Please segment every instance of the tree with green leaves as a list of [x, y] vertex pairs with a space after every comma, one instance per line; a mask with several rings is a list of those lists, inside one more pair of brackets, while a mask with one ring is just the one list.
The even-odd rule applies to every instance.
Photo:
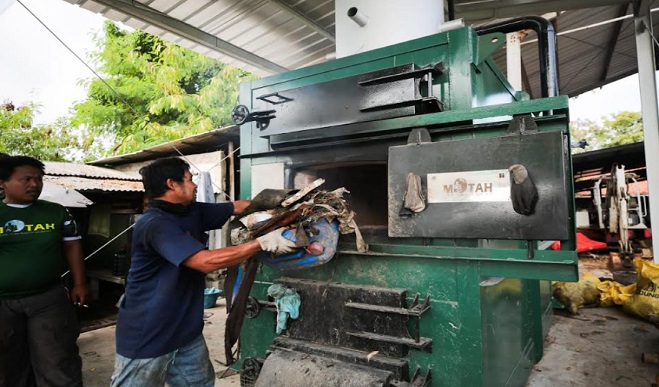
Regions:
[[96, 35], [98, 51], [91, 55], [102, 78], [87, 79], [88, 93], [86, 100], [74, 104], [71, 125], [85, 129], [85, 146], [96, 154], [108, 151], [113, 154], [131, 152], [147, 147], [201, 133], [230, 124], [230, 111], [238, 102], [238, 84], [254, 77], [250, 74], [141, 31], [126, 32], [107, 20], [102, 35]]
[[38, 107], [33, 103], [17, 108], [11, 101], [0, 105], [0, 152], [15, 155], [28, 155], [44, 161], [64, 161], [73, 159], [80, 148], [77, 138], [69, 127], [68, 122], [65, 118], [61, 118], [48, 125], [33, 125], [33, 119]]
[[572, 141], [578, 141], [584, 138], [588, 143], [588, 147], [586, 151], [608, 148], [643, 141], [643, 129], [641, 113], [624, 111], [616, 114], [611, 114], [600, 123], [589, 120], [579, 120], [572, 123], [570, 129]]

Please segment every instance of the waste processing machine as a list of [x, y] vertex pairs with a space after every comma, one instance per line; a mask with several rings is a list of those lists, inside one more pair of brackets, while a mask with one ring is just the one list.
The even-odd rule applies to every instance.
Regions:
[[[244, 83], [233, 119], [241, 125], [241, 198], [250, 198], [264, 188], [298, 188], [321, 177], [327, 190], [345, 186], [367, 249], [359, 251], [354, 234], [340, 237], [335, 257], [321, 267], [284, 270], [262, 264], [251, 291], [241, 332], [237, 368], [242, 369], [241, 385], [296, 386], [524, 386], [532, 366], [543, 356], [543, 341], [552, 318], [551, 280], [574, 281], [578, 280], [567, 97], [557, 96], [552, 30], [536, 18], [526, 18], [485, 29], [463, 27], [363, 52], [316, 65]], [[527, 93], [514, 90], [491, 57], [505, 42], [505, 32], [528, 28], [529, 23], [543, 25], [539, 32], [541, 69], [543, 75], [542, 98], [530, 99]], [[288, 321], [286, 332], [276, 335], [276, 311], [266, 289], [274, 283], [295, 290], [302, 298], [298, 319]], [[524, 210], [515, 205], [514, 166], [523, 166], [536, 193]], [[549, 241], [561, 240], [561, 251], [546, 250]], [[409, 207], [406, 199], [416, 194], [422, 203]]]

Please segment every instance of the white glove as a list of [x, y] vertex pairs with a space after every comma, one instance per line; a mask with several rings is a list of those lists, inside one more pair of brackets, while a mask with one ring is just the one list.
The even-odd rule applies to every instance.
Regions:
[[271, 252], [272, 253], [278, 255], [284, 254], [292, 252], [296, 249], [296, 244], [292, 241], [285, 238], [282, 234], [287, 228], [283, 227], [257, 238], [257, 242], [258, 241], [263, 251]]

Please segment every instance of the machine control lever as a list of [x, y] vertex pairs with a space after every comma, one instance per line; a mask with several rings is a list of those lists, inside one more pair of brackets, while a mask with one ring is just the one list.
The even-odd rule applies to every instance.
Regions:
[[257, 111], [250, 112], [246, 105], [238, 105], [234, 107], [231, 113], [231, 118], [232, 122], [236, 125], [241, 125], [245, 123], [255, 121], [257, 126], [260, 130], [264, 130], [269, 126], [270, 120], [276, 117], [275, 110], [271, 110]]

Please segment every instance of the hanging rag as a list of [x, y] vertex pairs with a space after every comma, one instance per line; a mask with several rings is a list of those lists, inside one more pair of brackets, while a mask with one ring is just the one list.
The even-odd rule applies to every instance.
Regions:
[[289, 318], [296, 319], [299, 317], [299, 309], [301, 305], [301, 300], [299, 294], [294, 290], [278, 284], [272, 284], [267, 291], [268, 295], [274, 298], [277, 311], [277, 319], [276, 334], [281, 334], [286, 328], [287, 322]]
[[508, 168], [511, 178], [511, 199], [514, 211], [523, 215], [530, 215], [534, 212], [535, 206], [538, 200], [538, 192], [525, 166], [516, 163]]
[[[199, 179], [197, 184], [196, 199], [197, 202], [210, 203], [215, 203], [216, 201], [215, 194], [213, 188], [213, 184], [211, 175], [209, 171], [201, 171], [199, 174]], [[222, 247], [222, 230], [212, 230], [205, 233], [209, 236], [206, 245], [207, 248], [212, 249]]]
[[421, 180], [421, 177], [411, 172], [409, 172], [407, 176], [406, 183], [406, 189], [404, 197], [404, 202], [403, 207], [413, 213], [417, 213], [422, 211], [426, 208], [425, 197]]
[[199, 173], [199, 178], [197, 186], [196, 202], [215, 203], [215, 196], [213, 190], [211, 174], [207, 171], [203, 171]]

